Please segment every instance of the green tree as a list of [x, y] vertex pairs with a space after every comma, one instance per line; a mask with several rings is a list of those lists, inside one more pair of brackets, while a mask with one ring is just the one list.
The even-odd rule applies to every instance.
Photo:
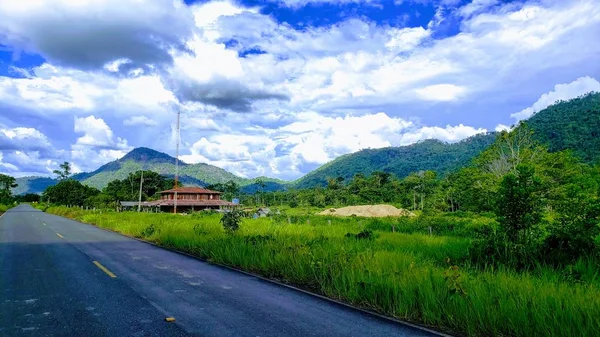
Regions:
[[53, 173], [57, 175], [59, 180], [64, 180], [68, 179], [71, 175], [71, 168], [70, 163], [66, 161], [59, 165], [60, 169], [61, 170], [54, 170]]
[[240, 190], [239, 185], [235, 182], [232, 180], [230, 180], [224, 184], [223, 188], [223, 192], [224, 192], [223, 196], [225, 200], [231, 200], [237, 196]]
[[542, 188], [541, 179], [535, 174], [535, 170], [531, 165], [519, 164], [516, 169], [516, 173], [508, 173], [501, 182], [497, 200], [496, 212], [499, 217], [499, 222], [502, 228], [512, 242], [523, 242], [529, 239], [531, 232], [541, 221], [543, 212], [543, 208], [541, 196]]
[[16, 180], [14, 177], [4, 174], [0, 174], [0, 203], [6, 203], [4, 204], [12, 203], [13, 201], [12, 193], [12, 189], [17, 187]]
[[89, 205], [87, 198], [100, 194], [100, 191], [92, 187], [84, 185], [78, 181], [71, 179], [61, 180], [57, 185], [48, 187], [43, 194], [43, 199], [55, 204], [65, 205], [82, 206]]

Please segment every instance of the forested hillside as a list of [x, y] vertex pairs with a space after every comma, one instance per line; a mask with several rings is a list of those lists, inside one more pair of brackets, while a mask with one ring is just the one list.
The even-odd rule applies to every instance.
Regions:
[[47, 187], [55, 185], [58, 181], [52, 178], [46, 177], [41, 177], [32, 176], [28, 177], [24, 177], [16, 178], [17, 187], [12, 189], [12, 193], [15, 195], [22, 195], [28, 193], [33, 193], [38, 194], [44, 191]]
[[567, 101], [562, 101], [543, 110], [533, 116], [527, 120], [527, 124], [534, 132], [534, 137], [543, 144], [547, 145], [550, 152], [554, 152], [569, 149], [573, 151], [573, 154], [589, 164], [600, 161], [600, 93], [591, 93], [581, 97]]
[[[328, 178], [341, 177], [348, 180], [358, 173], [369, 175], [377, 170], [392, 174], [399, 178], [403, 178], [414, 172], [430, 170], [442, 175], [466, 165], [476, 156], [494, 141], [496, 133], [475, 136], [454, 144], [449, 144], [434, 140], [428, 140], [408, 146], [364, 150], [342, 156], [309, 173], [295, 182], [295, 186], [300, 189], [326, 185]], [[591, 93], [569, 101], [561, 101], [535, 114], [525, 122], [533, 132], [533, 136], [536, 141], [547, 146], [550, 152], [572, 150], [574, 155], [588, 163], [598, 162], [600, 158], [600, 93]]]
[[[106, 186], [111, 180], [121, 180], [126, 178], [132, 173], [142, 170], [147, 170], [155, 172], [170, 178], [174, 178], [175, 168], [175, 158], [163, 153], [147, 148], [135, 148], [122, 158], [104, 165], [94, 172], [85, 174], [75, 175], [74, 178], [81, 181], [87, 185], [101, 189]], [[259, 179], [248, 179], [237, 176], [221, 168], [204, 163], [190, 164], [180, 161], [179, 166], [180, 181], [186, 185], [192, 185], [205, 186], [209, 184], [226, 183], [224, 182], [232, 181], [241, 186], [246, 186], [254, 183]], [[262, 178], [262, 180], [280, 184], [284, 182], [274, 179]]]
[[414, 172], [430, 170], [443, 174], [461, 167], [467, 164], [484, 149], [494, 142], [495, 133], [489, 133], [474, 136], [457, 143], [450, 144], [435, 140], [427, 140], [407, 146], [376, 149], [368, 149], [342, 156], [299, 179], [294, 186], [298, 188], [308, 188], [316, 186], [326, 186], [328, 178], [334, 178], [341, 177], [348, 180], [358, 173], [369, 175], [376, 171], [390, 173], [397, 177], [402, 178]]

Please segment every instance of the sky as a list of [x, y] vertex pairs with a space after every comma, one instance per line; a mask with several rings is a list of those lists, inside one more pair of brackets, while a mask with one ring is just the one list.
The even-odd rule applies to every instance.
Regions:
[[47, 176], [64, 161], [71, 162], [75, 172], [91, 171], [139, 146], [149, 147], [175, 156], [177, 110], [181, 112], [181, 159], [189, 163], [210, 163], [243, 177], [269, 176], [291, 181], [339, 156], [364, 149], [406, 145], [431, 138], [454, 143], [475, 134], [506, 129], [560, 99], [569, 99], [600, 88], [600, 8], [596, 0], [536, 0], [514, 1], [484, 0], [299, 0], [230, 1], [134, 0], [0, 0], [0, 173], [16, 176]]

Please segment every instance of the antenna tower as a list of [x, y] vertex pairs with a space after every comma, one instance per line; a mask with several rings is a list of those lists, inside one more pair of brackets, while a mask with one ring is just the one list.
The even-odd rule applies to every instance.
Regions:
[[174, 190], [175, 188], [174, 199], [174, 213], [177, 213], [177, 202], [178, 196], [177, 192], [178, 184], [179, 158], [180, 136], [180, 110], [178, 110], [177, 113], [176, 137], [176, 154], [175, 171]]

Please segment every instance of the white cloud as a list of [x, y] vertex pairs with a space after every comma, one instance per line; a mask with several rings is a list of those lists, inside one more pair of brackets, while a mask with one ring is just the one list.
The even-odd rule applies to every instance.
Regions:
[[421, 97], [426, 100], [435, 101], [451, 101], [455, 100], [466, 91], [465, 88], [458, 86], [450, 84], [438, 84], [420, 88], [415, 90], [417, 94]]
[[560, 84], [555, 85], [554, 90], [544, 94], [531, 106], [522, 110], [519, 112], [511, 114], [511, 117], [518, 121], [529, 118], [530, 117], [537, 112], [544, 109], [560, 100], [568, 100], [590, 92], [600, 92], [600, 82], [593, 78], [585, 76], [587, 77], [581, 77], [570, 83]]
[[476, 128], [460, 124], [457, 126], [452, 126], [448, 125], [444, 128], [438, 127], [422, 127], [416, 130], [402, 135], [400, 143], [397, 145], [408, 145], [426, 139], [437, 139], [446, 142], [453, 143], [478, 134], [487, 132], [487, 130], [483, 128]]
[[8, 163], [3, 162], [3, 160], [4, 156], [2, 152], [0, 152], [0, 173], [13, 174], [15, 174], [12, 172], [17, 172], [20, 170], [19, 169], [16, 165]]
[[78, 145], [94, 147], [109, 147], [115, 144], [113, 132], [112, 131], [102, 118], [97, 118], [93, 115], [84, 118], [74, 117], [74, 131], [77, 133], [85, 133], [82, 137], [78, 138], [76, 144]]
[[458, 12], [463, 16], [470, 16], [475, 13], [484, 11], [485, 10], [493, 6], [498, 4], [499, 0], [473, 0], [472, 2], [467, 4], [460, 8]]
[[46, 135], [34, 128], [21, 127], [13, 128], [3, 128], [0, 124], [0, 151], [22, 150], [28, 149], [29, 150], [40, 151], [38, 150], [47, 151], [51, 151], [52, 147]]
[[382, 112], [357, 116], [347, 115], [340, 117], [326, 117], [314, 112], [306, 112], [297, 115], [295, 121], [275, 129], [253, 127], [246, 129], [246, 134], [236, 133], [221, 133], [202, 138], [191, 146], [191, 154], [180, 157], [187, 162], [202, 162], [216, 165], [242, 176], [276, 176], [288, 179], [298, 178], [302, 174], [300, 167], [322, 165], [341, 155], [369, 148], [377, 148], [406, 145], [426, 139], [437, 139], [448, 142], [455, 142], [488, 130], [461, 125], [441, 127], [422, 127], [401, 118], [393, 118]]
[[[526, 1], [517, 5], [478, 0], [453, 13], [448, 7], [453, 0], [441, 1], [435, 16], [426, 27], [394, 27], [355, 17], [331, 25], [296, 29], [255, 8], [247, 8], [233, 1], [210, 2], [184, 7], [180, 1], [162, 0], [140, 7], [135, 0], [99, 2], [95, 0], [75, 2], [64, 0], [35, 0], [23, 5], [0, 0], [0, 43], [12, 49], [41, 53], [48, 62], [32, 69], [15, 69], [23, 78], [0, 77], [0, 86], [1, 122], [13, 126], [41, 125], [47, 136], [44, 147], [52, 147], [48, 138], [60, 148], [71, 146], [68, 157], [80, 170], [89, 170], [123, 155], [134, 144], [172, 151], [172, 128], [176, 108], [181, 110], [184, 153], [190, 161], [205, 161], [246, 176], [269, 175], [292, 178], [339, 155], [369, 147], [405, 145], [429, 137], [453, 142], [508, 122], [504, 111], [489, 102], [533, 101], [548, 83], [570, 82], [574, 76], [600, 76], [597, 60], [600, 45], [595, 43], [600, 26], [600, 9], [593, 0], [552, 1]], [[529, 113], [558, 98], [566, 97], [578, 90], [558, 87], [523, 114]], [[74, 134], [53, 134], [44, 123], [60, 123], [75, 117]], [[440, 29], [463, 13], [459, 34], [448, 36]], [[3, 158], [12, 164], [14, 150], [28, 154], [33, 150], [12, 147]], [[281, 5], [297, 8], [309, 0], [283, 1]], [[0, 144], [19, 144], [0, 132]], [[470, 121], [475, 113], [485, 114], [474, 127]], [[593, 78], [584, 79], [582, 87], [594, 87]], [[132, 134], [131, 126], [153, 126]], [[102, 43], [107, 33], [115, 37]]]
[[157, 122], [145, 116], [133, 116], [123, 121], [123, 124], [127, 126], [138, 126], [136, 125], [148, 126], [152, 127], [153, 126], [157, 126], [158, 124]]
[[495, 131], [497, 132], [506, 131], [510, 131], [512, 128], [509, 126], [503, 124], [499, 124], [495, 127]]

